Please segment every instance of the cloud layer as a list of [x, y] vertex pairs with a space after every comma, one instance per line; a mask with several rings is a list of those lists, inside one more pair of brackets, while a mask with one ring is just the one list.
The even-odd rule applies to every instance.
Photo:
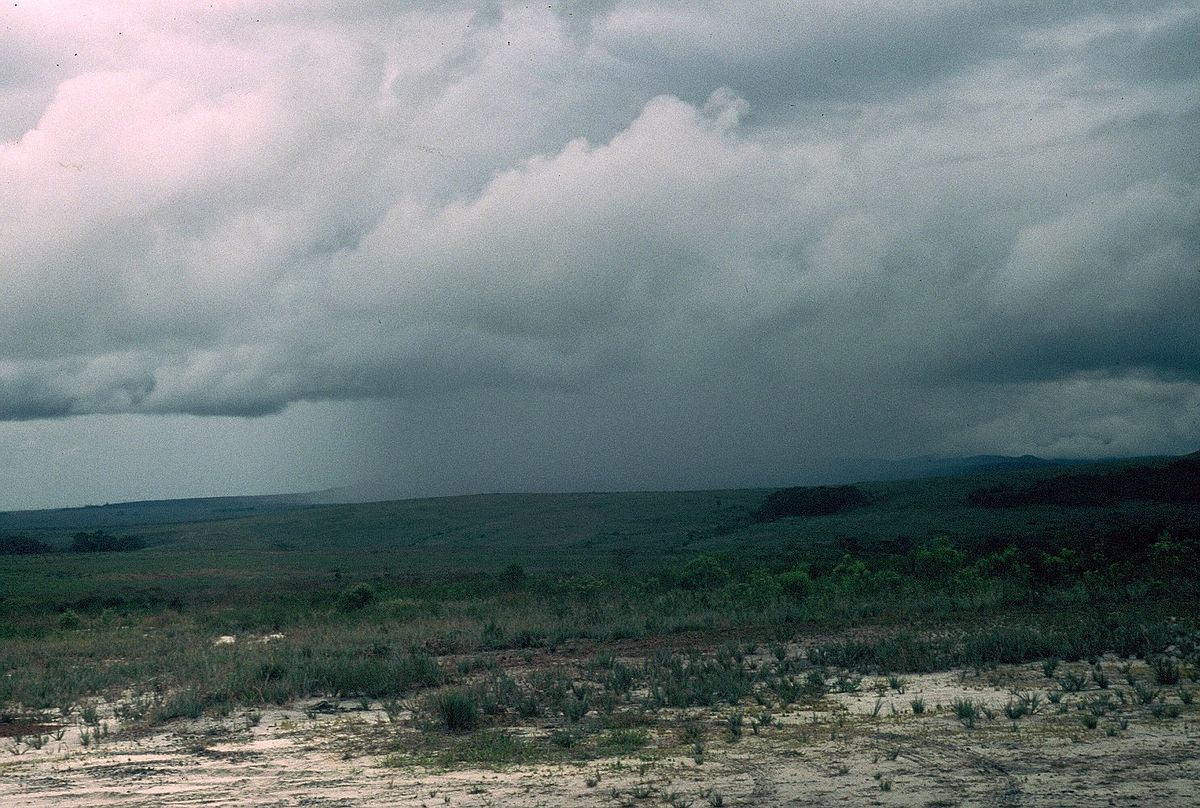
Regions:
[[[814, 437], [806, 450], [828, 454], [995, 449], [1083, 454], [1183, 448], [1198, 440], [1200, 384], [1200, 113], [1200, 7], [1195, 3], [898, 3], [719, 3], [589, 2], [546, 8], [506, 3], [21, 3], [0, 17], [0, 420], [97, 414], [271, 415], [301, 401], [505, 401], [517, 408], [570, 399], [582, 415], [613, 406], [629, 415], [615, 434], [686, 436], [748, 418], [770, 446], [803, 429]], [[697, 418], [656, 419], [636, 400]], [[735, 447], [718, 440], [702, 465]]]

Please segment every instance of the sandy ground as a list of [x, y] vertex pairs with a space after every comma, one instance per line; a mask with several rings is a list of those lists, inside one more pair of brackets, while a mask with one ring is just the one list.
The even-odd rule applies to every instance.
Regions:
[[[958, 671], [906, 678], [902, 693], [868, 677], [859, 693], [833, 694], [818, 703], [774, 711], [771, 722], [750, 730], [759, 708], [745, 705], [746, 728], [737, 740], [727, 732], [729, 708], [688, 711], [707, 729], [702, 763], [677, 735], [679, 712], [663, 711], [648, 747], [635, 755], [583, 762], [456, 769], [387, 755], [419, 731], [403, 716], [393, 724], [377, 706], [344, 701], [335, 712], [314, 712], [312, 703], [170, 724], [151, 731], [123, 732], [110, 720], [109, 736], [82, 746], [79, 724], [44, 730], [44, 742], [0, 736], [0, 806], [162, 806], [166, 805], [341, 806], [374, 805], [439, 806], [670, 805], [674, 806], [767, 805], [1027, 806], [1200, 805], [1200, 712], [1181, 702], [1179, 688], [1163, 688], [1160, 704], [1176, 705], [1180, 715], [1153, 716], [1152, 705], [1137, 704], [1123, 681], [1109, 689], [1064, 694], [1058, 705], [1044, 699], [1053, 686], [1034, 665], [981, 673]], [[1043, 694], [1039, 713], [1012, 721], [1002, 713], [1014, 690]], [[950, 705], [964, 698], [988, 708], [971, 727], [964, 725]], [[1086, 703], [1107, 693], [1111, 702], [1090, 728]], [[925, 702], [923, 714], [913, 714], [912, 700]], [[1112, 695], [1119, 688], [1129, 697], [1124, 705]]]

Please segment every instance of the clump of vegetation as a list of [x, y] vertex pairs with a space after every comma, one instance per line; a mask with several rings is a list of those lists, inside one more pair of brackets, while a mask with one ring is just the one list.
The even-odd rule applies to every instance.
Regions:
[[1125, 500], [1138, 500], [1177, 503], [1200, 503], [1200, 458], [1190, 456], [1175, 460], [1163, 466], [1138, 466], [1119, 471], [1099, 474], [1063, 474], [1022, 487], [1003, 485], [976, 489], [968, 495], [970, 504], [988, 508], [1010, 508], [1026, 506], [1063, 506], [1086, 507], [1104, 506]]
[[80, 553], [89, 552], [123, 552], [143, 549], [146, 545], [144, 540], [137, 536], [129, 535], [117, 536], [110, 534], [103, 530], [98, 530], [90, 532], [82, 531], [74, 534], [69, 548], [70, 552]]
[[23, 535], [0, 535], [0, 555], [28, 555], [43, 554], [51, 552], [52, 548], [43, 542]]
[[1154, 674], [1155, 680], [1159, 685], [1173, 685], [1178, 684], [1180, 676], [1180, 668], [1177, 662], [1170, 657], [1165, 655], [1154, 658], [1151, 662], [1151, 668]]
[[757, 521], [770, 521], [788, 517], [806, 517], [831, 515], [841, 513], [864, 507], [870, 504], [870, 498], [862, 491], [853, 485], [838, 486], [796, 487], [781, 489], [769, 495], [755, 514]]
[[365, 608], [374, 602], [377, 597], [376, 589], [365, 583], [358, 583], [345, 590], [338, 596], [337, 605], [338, 609], [343, 612], [354, 612]]
[[981, 710], [978, 704], [968, 699], [957, 698], [951, 703], [951, 708], [957, 718], [968, 728], [973, 728], [977, 719], [981, 716]]
[[459, 689], [445, 691], [437, 694], [434, 700], [434, 707], [437, 714], [447, 729], [453, 732], [465, 732], [475, 729], [479, 724], [479, 710], [477, 702], [473, 694], [468, 691]]

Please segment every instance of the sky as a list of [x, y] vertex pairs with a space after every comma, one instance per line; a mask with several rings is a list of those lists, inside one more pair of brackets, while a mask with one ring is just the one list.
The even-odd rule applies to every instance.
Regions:
[[1200, 2], [745, 0], [737, 3], [592, 0], [570, 3], [271, 0], [66, 2], [19, 0], [0, 7], [0, 509], [47, 507], [151, 498], [302, 491], [374, 481], [407, 496], [497, 491], [696, 488], [785, 484], [822, 458], [997, 454], [1086, 457], [1190, 452], [1200, 439]]

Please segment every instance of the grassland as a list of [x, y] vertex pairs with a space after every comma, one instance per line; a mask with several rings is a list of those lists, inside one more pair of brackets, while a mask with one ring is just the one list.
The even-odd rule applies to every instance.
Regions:
[[[962, 725], [990, 725], [1025, 697], [1072, 706], [1066, 719], [1037, 723], [1039, 733], [1119, 729], [1119, 720], [1194, 718], [1191, 693], [1200, 660], [1197, 504], [1114, 497], [1099, 506], [977, 507], [970, 493], [999, 486], [1020, 490], [1064, 472], [1050, 468], [965, 477], [862, 484], [865, 506], [831, 515], [760, 520], [756, 515], [770, 491], [733, 491], [487, 496], [314, 507], [227, 519], [128, 528], [146, 547], [124, 552], [59, 552], [3, 557], [0, 590], [0, 735], [15, 738], [13, 760], [56, 740], [92, 750], [178, 721], [256, 724], [264, 714], [318, 728], [324, 716], [356, 710], [375, 719], [350, 733], [350, 753], [402, 771], [560, 765], [587, 766], [621, 757], [708, 759], [752, 747], [759, 734], [785, 736], [773, 718], [807, 714], [819, 724], [838, 721], [834, 703], [875, 704], [875, 713], [830, 730], [870, 740], [880, 714], [921, 716], [903, 685], [955, 670], [1008, 679], [1009, 701], [992, 705], [967, 693], [935, 695], [929, 709]], [[30, 535], [52, 547], [69, 547], [70, 531], [43, 530]], [[1082, 700], [1108, 694], [1102, 713]], [[1134, 460], [1092, 472], [1137, 467]]]

